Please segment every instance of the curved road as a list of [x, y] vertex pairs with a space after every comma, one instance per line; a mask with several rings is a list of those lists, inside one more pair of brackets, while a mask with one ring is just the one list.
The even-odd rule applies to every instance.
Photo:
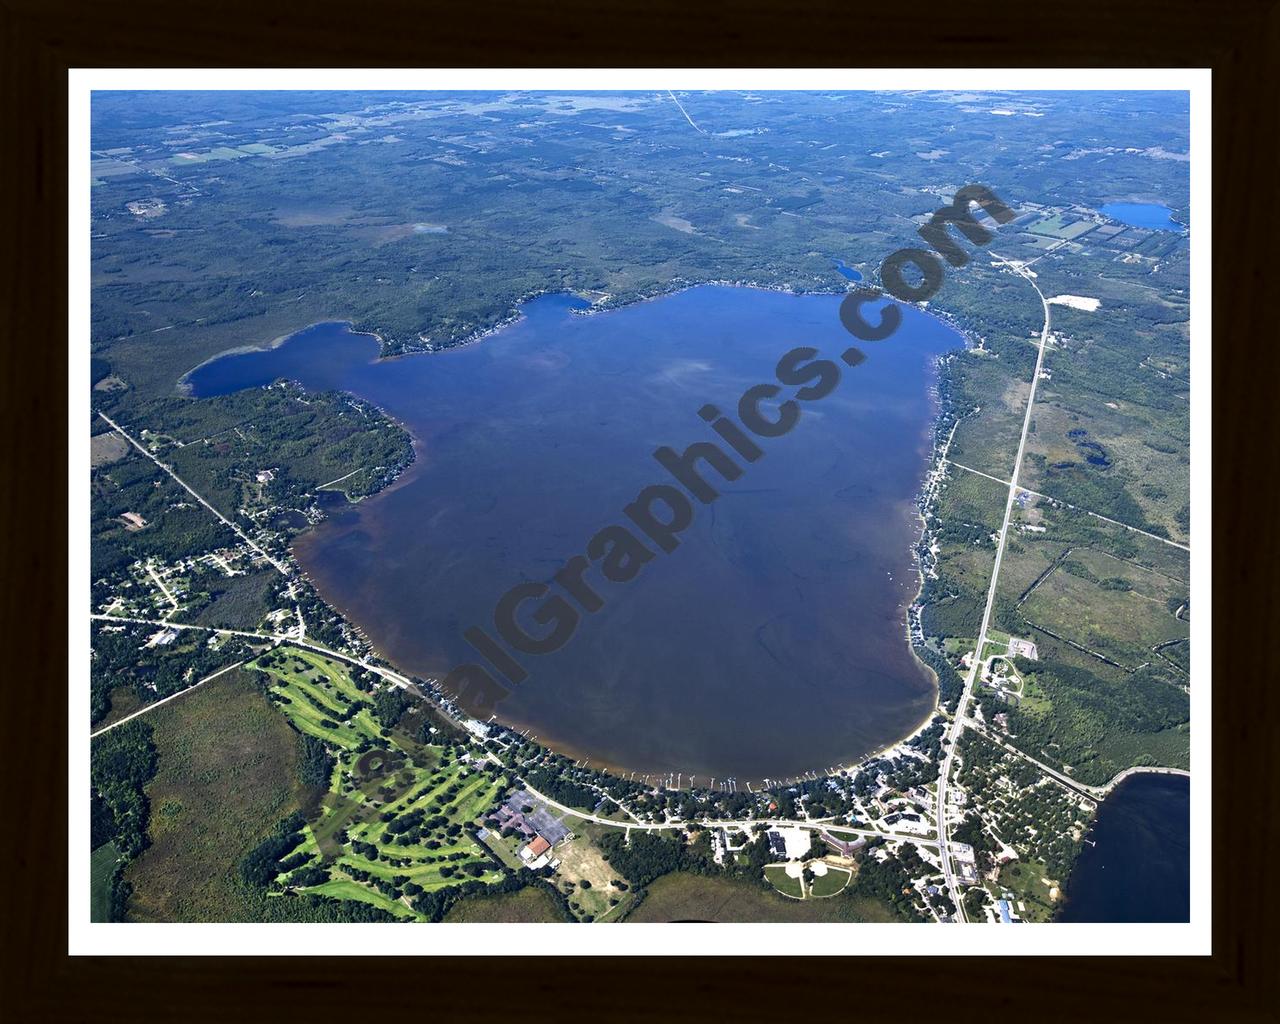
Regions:
[[[635, 829], [646, 831], [677, 830], [691, 823], [706, 827], [735, 827], [749, 829], [760, 824], [770, 827], [793, 827], [912, 842], [917, 845], [937, 847], [937, 841], [907, 833], [861, 829], [818, 821], [777, 819], [743, 819], [739, 820], [701, 819], [663, 823], [646, 823], [609, 819], [565, 805], [548, 797], [521, 779], [525, 788], [536, 797], [557, 810], [599, 824], [628, 830]], [[192, 629], [224, 635], [239, 636], [301, 647], [363, 668], [381, 676], [394, 685], [408, 689], [428, 700], [409, 679], [392, 670], [291, 635], [271, 634], [179, 623], [162, 620], [94, 613], [89, 617], [93, 620], [153, 625], [176, 629]], [[237, 662], [168, 697], [164, 701], [149, 705], [130, 717], [135, 717], [188, 692], [218, 675], [243, 663]], [[434, 701], [430, 701], [433, 707], [451, 721], [461, 726], [453, 715]], [[507, 768], [519, 775], [519, 770], [503, 764]]]

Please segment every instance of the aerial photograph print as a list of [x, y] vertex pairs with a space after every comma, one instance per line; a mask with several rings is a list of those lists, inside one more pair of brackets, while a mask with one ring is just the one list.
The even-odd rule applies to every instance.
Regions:
[[[1207, 496], [1192, 485], [1192, 342], [1193, 90], [1134, 82], [1124, 88], [893, 88], [748, 75], [721, 88], [681, 88], [678, 74], [621, 89], [590, 76], [550, 88], [521, 73], [416, 90], [352, 85], [240, 87], [234, 73], [208, 73], [208, 84], [89, 89], [70, 189], [83, 193], [84, 338], [73, 336], [73, 464], [79, 450], [83, 602], [73, 607], [72, 762], [72, 925], [101, 943], [162, 942], [138, 924], [318, 925], [337, 948], [348, 924], [431, 925], [388, 933], [387, 948], [488, 933], [451, 924], [677, 924], [851, 924], [849, 945], [904, 934], [961, 943], [1020, 924], [1029, 943], [1090, 934], [1071, 925], [1191, 926], [1193, 917], [1193, 717], [1209, 687], [1207, 664], [1192, 655], [1192, 532]], [[625, 927], [566, 942], [622, 949]]]

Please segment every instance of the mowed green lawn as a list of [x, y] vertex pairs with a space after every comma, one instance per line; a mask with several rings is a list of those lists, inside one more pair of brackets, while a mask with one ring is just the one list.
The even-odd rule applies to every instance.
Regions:
[[421, 920], [420, 916], [402, 902], [394, 900], [378, 891], [348, 879], [333, 879], [319, 885], [300, 889], [299, 892], [314, 894], [342, 900], [353, 900], [370, 904], [404, 919]]
[[785, 865], [767, 865], [764, 870], [765, 877], [781, 894], [797, 899], [803, 899], [802, 881], [797, 877], [793, 877], [787, 873]]
[[113, 841], [105, 844], [92, 852], [90, 863], [91, 886], [90, 897], [91, 922], [108, 922], [110, 915], [111, 893], [111, 881], [114, 870], [119, 858], [119, 851]]
[[[453, 760], [425, 770], [410, 766], [400, 773], [408, 783], [395, 782], [406, 795], [382, 806], [375, 798], [380, 795], [376, 786], [354, 787], [341, 795], [330, 792], [321, 818], [305, 831], [303, 841], [291, 854], [308, 853], [307, 865], [325, 865], [332, 874], [328, 882], [298, 890], [343, 898], [357, 898], [396, 913], [418, 916], [362, 879], [354, 878], [348, 871], [403, 885], [407, 880], [430, 892], [468, 881], [492, 883], [502, 880], [504, 874], [474, 835], [477, 819], [495, 802], [500, 790], [499, 779]], [[396, 818], [421, 812], [423, 822], [444, 816], [446, 823], [426, 830], [416, 841], [401, 843], [389, 827]], [[338, 774], [355, 771], [356, 754], [343, 754]], [[477, 876], [466, 869], [475, 863], [484, 869]], [[377, 847], [377, 857], [369, 858], [367, 844]], [[396, 904], [398, 911], [384, 905], [384, 900]], [[450, 836], [447, 829], [457, 825], [457, 834]], [[345, 842], [337, 842], [345, 830]], [[384, 822], [383, 813], [393, 817]]]
[[264, 664], [260, 658], [251, 667], [267, 673], [274, 681], [269, 691], [277, 697], [277, 705], [300, 731], [352, 751], [366, 740], [381, 742], [380, 728], [366, 706], [345, 722], [343, 717], [349, 707], [358, 701], [368, 703], [371, 696], [357, 689], [344, 663], [328, 659], [318, 653], [291, 647], [283, 647], [273, 654], [274, 664]]
[[[285, 645], [265, 664], [252, 665], [271, 676], [277, 708], [302, 732], [325, 741], [337, 753], [328, 791], [298, 845], [288, 856], [307, 855], [302, 867], [323, 867], [331, 873], [327, 881], [297, 891], [363, 901], [405, 918], [419, 918], [411, 909], [376, 886], [383, 881], [402, 889], [408, 882], [429, 892], [466, 882], [495, 883], [505, 874], [475, 834], [485, 813], [495, 804], [503, 789], [503, 777], [460, 758], [447, 747], [420, 744], [398, 727], [385, 738], [367, 706], [350, 715], [354, 703], [372, 704], [373, 694], [359, 690], [345, 665], [321, 654]], [[375, 764], [363, 760], [367, 751], [389, 750], [388, 758]], [[296, 866], [276, 879], [286, 885]]]
[[816, 877], [810, 886], [810, 896], [817, 898], [831, 897], [841, 891], [850, 880], [851, 873], [842, 869], [828, 866], [827, 874]]
[[[381, 812], [349, 828], [350, 840], [373, 844], [386, 852], [376, 860], [371, 860], [348, 845], [337, 861], [338, 867], [351, 866], [387, 880], [403, 876], [427, 890], [443, 888], [468, 879], [489, 882], [501, 881], [502, 872], [492, 865], [490, 856], [474, 835], [478, 818], [498, 799], [499, 781], [458, 761], [424, 771], [416, 770], [406, 798], [389, 805], [388, 810], [397, 817], [422, 812], [424, 819], [440, 816], [448, 818], [448, 824], [433, 831], [432, 837], [439, 845], [432, 850], [420, 842], [401, 844], [388, 835], [389, 822], [383, 821]], [[477, 861], [487, 867], [483, 875], [475, 876], [463, 872], [468, 865]], [[451, 825], [459, 826], [458, 835], [449, 836], [446, 830]], [[451, 875], [441, 872], [446, 865], [453, 868]]]
[[1076, 220], [1071, 223], [1064, 223], [1066, 218], [1061, 214], [1055, 214], [1029, 226], [1028, 231], [1037, 234], [1045, 235], [1059, 239], [1070, 239], [1078, 237], [1094, 229], [1096, 225], [1091, 221]]

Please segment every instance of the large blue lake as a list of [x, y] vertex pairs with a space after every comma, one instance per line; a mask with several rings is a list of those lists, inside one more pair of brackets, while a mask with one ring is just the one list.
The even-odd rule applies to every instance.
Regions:
[[1164, 205], [1149, 203], [1112, 203], [1100, 207], [1099, 212], [1112, 219], [1128, 225], [1154, 230], [1185, 231], [1185, 226], [1173, 220], [1171, 210]]
[[1190, 786], [1187, 777], [1158, 774], [1139, 774], [1126, 779], [1102, 802], [1083, 851], [1066, 886], [1066, 901], [1059, 919], [1069, 922], [1126, 922], [1157, 923], [1189, 921], [1190, 908]]
[[[498, 719], [529, 730], [561, 751], [619, 769], [720, 779], [780, 780], [847, 762], [909, 733], [934, 706], [933, 678], [912, 657], [905, 636], [905, 610], [918, 585], [911, 550], [920, 530], [913, 503], [927, 467], [937, 355], [962, 345], [962, 337], [932, 317], [905, 307], [903, 324], [889, 340], [863, 346], [868, 356], [827, 397], [806, 403], [793, 431], [760, 444], [766, 453], [731, 483], [706, 470], [721, 497], [696, 509], [674, 552], [658, 555], [629, 583], [611, 583], [588, 573], [605, 606], [582, 616], [574, 639], [554, 654], [519, 656], [529, 675], [498, 708]], [[376, 340], [334, 323], [308, 328], [273, 350], [221, 357], [190, 375], [196, 396], [220, 394], [287, 376], [312, 389], [343, 389], [380, 406], [407, 426], [418, 440], [418, 461], [390, 490], [336, 513], [296, 542], [294, 553], [325, 597], [363, 628], [381, 654], [418, 675], [442, 677], [456, 663], [480, 660], [461, 635], [472, 624], [493, 631], [494, 603], [521, 581], [546, 582], [603, 527], [627, 522], [621, 511], [648, 484], [674, 482], [652, 454], [657, 446], [720, 440], [698, 413], [707, 402], [733, 414], [745, 389], [775, 380], [775, 364], [790, 348], [810, 345], [835, 362], [852, 341], [838, 321], [838, 296], [797, 296], [747, 289], [702, 287], [599, 315], [574, 315], [583, 302], [560, 294], [530, 302], [521, 320], [476, 344], [440, 353], [379, 360]]]

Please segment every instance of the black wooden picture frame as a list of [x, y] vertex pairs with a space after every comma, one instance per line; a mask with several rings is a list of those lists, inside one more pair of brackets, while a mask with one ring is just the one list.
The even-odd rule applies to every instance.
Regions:
[[[908, 1013], [957, 1021], [1023, 1013], [1042, 1020], [1280, 1020], [1278, 894], [1272, 857], [1279, 814], [1273, 640], [1276, 589], [1273, 280], [1280, 3], [1242, 0], [1124, 4], [1101, 0], [1065, 5], [981, 4], [864, 8], [836, 3], [734, 4], [539, 2], [506, 6], [381, 2], [365, 5], [225, 2], [212, 5], [2, 0], [3, 155], [5, 338], [0, 383], [7, 470], [3, 562], [7, 713], [2, 718], [10, 781], [5, 833], [7, 953], [0, 1010], [10, 1020], [294, 1019], [302, 1013], [450, 1018], [531, 1013], [675, 1020]], [[796, 959], [762, 947], [760, 958], [594, 959], [589, 963], [499, 954], [481, 959], [77, 958], [67, 956], [67, 335], [67, 70], [78, 67], [477, 67], [502, 66], [855, 67], [1209, 67], [1213, 69], [1214, 586], [1213, 801], [1213, 955], [1201, 958], [925, 959]]]

